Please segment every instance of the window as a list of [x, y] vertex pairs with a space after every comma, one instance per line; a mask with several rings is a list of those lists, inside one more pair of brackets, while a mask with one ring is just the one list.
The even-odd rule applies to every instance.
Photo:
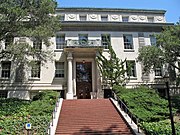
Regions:
[[122, 22], [128, 22], [129, 21], [129, 17], [127, 16], [123, 16], [122, 18]]
[[10, 37], [6, 37], [5, 42], [5, 49], [7, 49], [8, 45], [11, 45], [9, 44], [13, 43], [13, 37], [9, 36]]
[[132, 35], [123, 35], [124, 43], [124, 49], [133, 49], [133, 40]]
[[33, 41], [33, 48], [36, 50], [41, 50], [42, 48], [42, 40], [36, 39]]
[[102, 16], [101, 17], [101, 21], [108, 21], [108, 16], [106, 15]]
[[59, 34], [61, 35], [56, 35], [56, 49], [63, 49], [64, 48], [66, 44], [65, 39], [65, 35], [63, 34]]
[[60, 78], [64, 78], [64, 62], [55, 62], [55, 77]]
[[7, 61], [5, 62], [1, 62], [2, 66], [1, 77], [4, 78], [10, 78], [11, 62]]
[[65, 19], [65, 15], [61, 15], [60, 17], [60, 21], [64, 21]]
[[108, 45], [112, 44], [111, 43], [110, 36], [109, 34], [103, 34], [101, 35], [102, 47], [103, 45], [105, 49], [108, 49]]
[[127, 75], [131, 77], [136, 77], [136, 65], [135, 61], [127, 61], [126, 66], [127, 70], [129, 67], [129, 72], [127, 72]]
[[156, 37], [154, 35], [150, 35], [150, 41], [151, 45], [156, 45]]
[[162, 76], [162, 68], [161, 67], [157, 67], [156, 69], [155, 67], [155, 76]]
[[0, 98], [7, 98], [8, 91], [0, 91]]
[[39, 61], [35, 61], [32, 66], [31, 73], [31, 77], [34, 78], [40, 78], [41, 62]]
[[154, 17], [147, 17], [148, 21], [148, 22], [153, 23], [154, 21]]
[[82, 21], [86, 21], [86, 17], [87, 19], [86, 15], [81, 15], [79, 17], [81, 22]]
[[88, 35], [86, 34], [79, 34], [79, 44], [82, 45], [87, 45], [88, 41]]

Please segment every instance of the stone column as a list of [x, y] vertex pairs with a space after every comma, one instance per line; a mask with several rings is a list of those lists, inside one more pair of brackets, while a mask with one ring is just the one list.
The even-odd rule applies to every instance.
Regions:
[[72, 68], [73, 62], [72, 64], [73, 60], [72, 53], [70, 52], [68, 52], [67, 60], [68, 64], [68, 71], [67, 84], [67, 88], [66, 99], [73, 99], [73, 83], [72, 78], [73, 80], [72, 76], [73, 76], [72, 70], [73, 72], [73, 66]]

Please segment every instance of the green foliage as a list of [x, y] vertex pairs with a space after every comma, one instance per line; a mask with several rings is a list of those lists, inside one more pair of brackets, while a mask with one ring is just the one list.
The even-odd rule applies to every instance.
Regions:
[[[21, 41], [17, 39], [13, 41], [14, 36], [15, 37], [24, 37], [28, 38], [32, 41], [36, 40], [35, 39], [39, 41], [43, 41], [43, 43], [46, 47], [50, 46], [50, 42], [49, 38], [53, 36], [54, 36], [56, 31], [60, 30], [60, 27], [59, 16], [55, 16], [55, 10], [57, 5], [55, 0], [2, 0], [0, 2], [0, 14], [1, 12], [0, 19], [0, 41], [3, 41], [9, 39], [7, 38], [11, 38], [12, 40], [9, 40], [8, 47], [0, 52], [0, 59], [10, 59], [15, 60], [20, 63], [24, 62], [29, 64], [29, 59], [27, 59], [31, 56], [34, 58], [41, 60], [42, 62], [46, 62], [47, 60], [51, 60], [53, 56], [53, 52], [48, 49], [44, 50], [40, 50], [34, 49], [30, 43], [25, 41], [26, 42], [21, 42]], [[0, 48], [2, 48], [2, 44], [0, 44]]]
[[[150, 122], [143, 122], [142, 125], [143, 129], [145, 130], [146, 134], [151, 135], [171, 135], [172, 133], [172, 131], [170, 121], [165, 120], [167, 121], [152, 122], [148, 123]], [[175, 124], [176, 131], [176, 135], [180, 135], [180, 124], [178, 123]]]
[[32, 129], [31, 133], [34, 134], [45, 134], [51, 117], [51, 114], [54, 108], [55, 103], [57, 99], [58, 93], [53, 91], [44, 91], [46, 92], [41, 92], [41, 99], [33, 101], [28, 101], [17, 99], [0, 99], [0, 106], [2, 106], [0, 109], [0, 135], [11, 134], [26, 134], [25, 125], [25, 124], [30, 122], [32, 125]]
[[178, 109], [178, 112], [180, 112], [180, 95], [175, 95], [171, 97], [172, 104], [174, 108]]
[[99, 51], [99, 55], [97, 56], [96, 60], [102, 76], [103, 80], [105, 84], [111, 86], [109, 87], [113, 87], [115, 85], [120, 85], [122, 86], [126, 84], [129, 77], [126, 76], [126, 73], [130, 70], [128, 69], [130, 68], [126, 69], [124, 67], [126, 63], [126, 58], [125, 60], [121, 60], [118, 58], [111, 45], [108, 46], [109, 59], [105, 57], [101, 51]]
[[169, 72], [170, 80], [172, 81], [176, 81], [176, 84], [179, 85], [180, 79], [180, 75], [176, 75], [174, 69], [176, 69], [180, 71], [180, 67], [179, 65], [180, 61], [179, 56], [180, 58], [180, 25], [178, 22], [176, 25], [164, 27], [164, 29], [161, 33], [156, 35], [157, 40], [157, 44], [152, 46], [145, 46], [139, 49], [139, 53], [138, 60], [139, 61], [143, 64], [145, 73], [146, 72], [150, 72], [151, 69], [155, 69], [157, 67], [162, 67], [162, 65], [166, 65], [167, 69], [166, 69], [168, 74]]
[[[114, 86], [113, 88], [117, 94], [126, 104], [130, 110], [135, 116], [139, 118], [140, 122], [140, 125], [145, 132], [149, 135], [171, 135], [171, 125], [169, 120], [169, 115], [168, 104], [167, 100], [163, 99], [157, 94], [155, 90], [147, 88], [148, 87], [141, 87], [134, 89], [126, 89], [125, 87], [119, 86]], [[179, 108], [179, 97], [177, 96], [178, 97], [173, 97], [174, 103], [177, 103], [173, 105]], [[176, 131], [177, 135], [180, 135], [180, 123], [175, 123]]]
[[162, 67], [163, 63], [164, 65], [164, 61], [163, 57], [160, 56], [164, 54], [163, 53], [161, 49], [155, 46], [145, 46], [143, 47], [139, 50], [138, 60], [141, 61], [142, 65], [143, 63], [143, 70], [146, 72], [150, 72], [151, 68], [156, 69], [154, 68], [161, 67]]
[[144, 87], [140, 87], [135, 89], [120, 89], [122, 88], [117, 86], [113, 88], [117, 91], [119, 91], [118, 96], [123, 100], [133, 113], [134, 114], [138, 117], [140, 121], [149, 122], [163, 120], [167, 118], [168, 118], [169, 111], [168, 110], [168, 102], [164, 99], [159, 96], [155, 91], [155, 90]]

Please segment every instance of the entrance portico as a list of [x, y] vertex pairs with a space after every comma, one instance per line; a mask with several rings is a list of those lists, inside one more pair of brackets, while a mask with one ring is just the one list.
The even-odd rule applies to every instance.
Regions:
[[97, 94], [100, 89], [100, 79], [97, 69], [96, 61], [95, 61], [97, 49], [93, 48], [89, 49], [81, 48], [65, 48], [65, 50], [67, 53], [67, 65], [68, 69], [67, 84], [67, 88], [66, 99], [86, 99], [97, 98]]

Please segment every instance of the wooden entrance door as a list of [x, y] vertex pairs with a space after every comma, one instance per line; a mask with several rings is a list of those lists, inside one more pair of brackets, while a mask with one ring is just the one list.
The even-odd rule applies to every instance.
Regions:
[[90, 92], [92, 92], [92, 63], [90, 62], [82, 63], [84, 62], [77, 62], [76, 65], [76, 82], [77, 98], [80, 99], [90, 99], [91, 97]]

